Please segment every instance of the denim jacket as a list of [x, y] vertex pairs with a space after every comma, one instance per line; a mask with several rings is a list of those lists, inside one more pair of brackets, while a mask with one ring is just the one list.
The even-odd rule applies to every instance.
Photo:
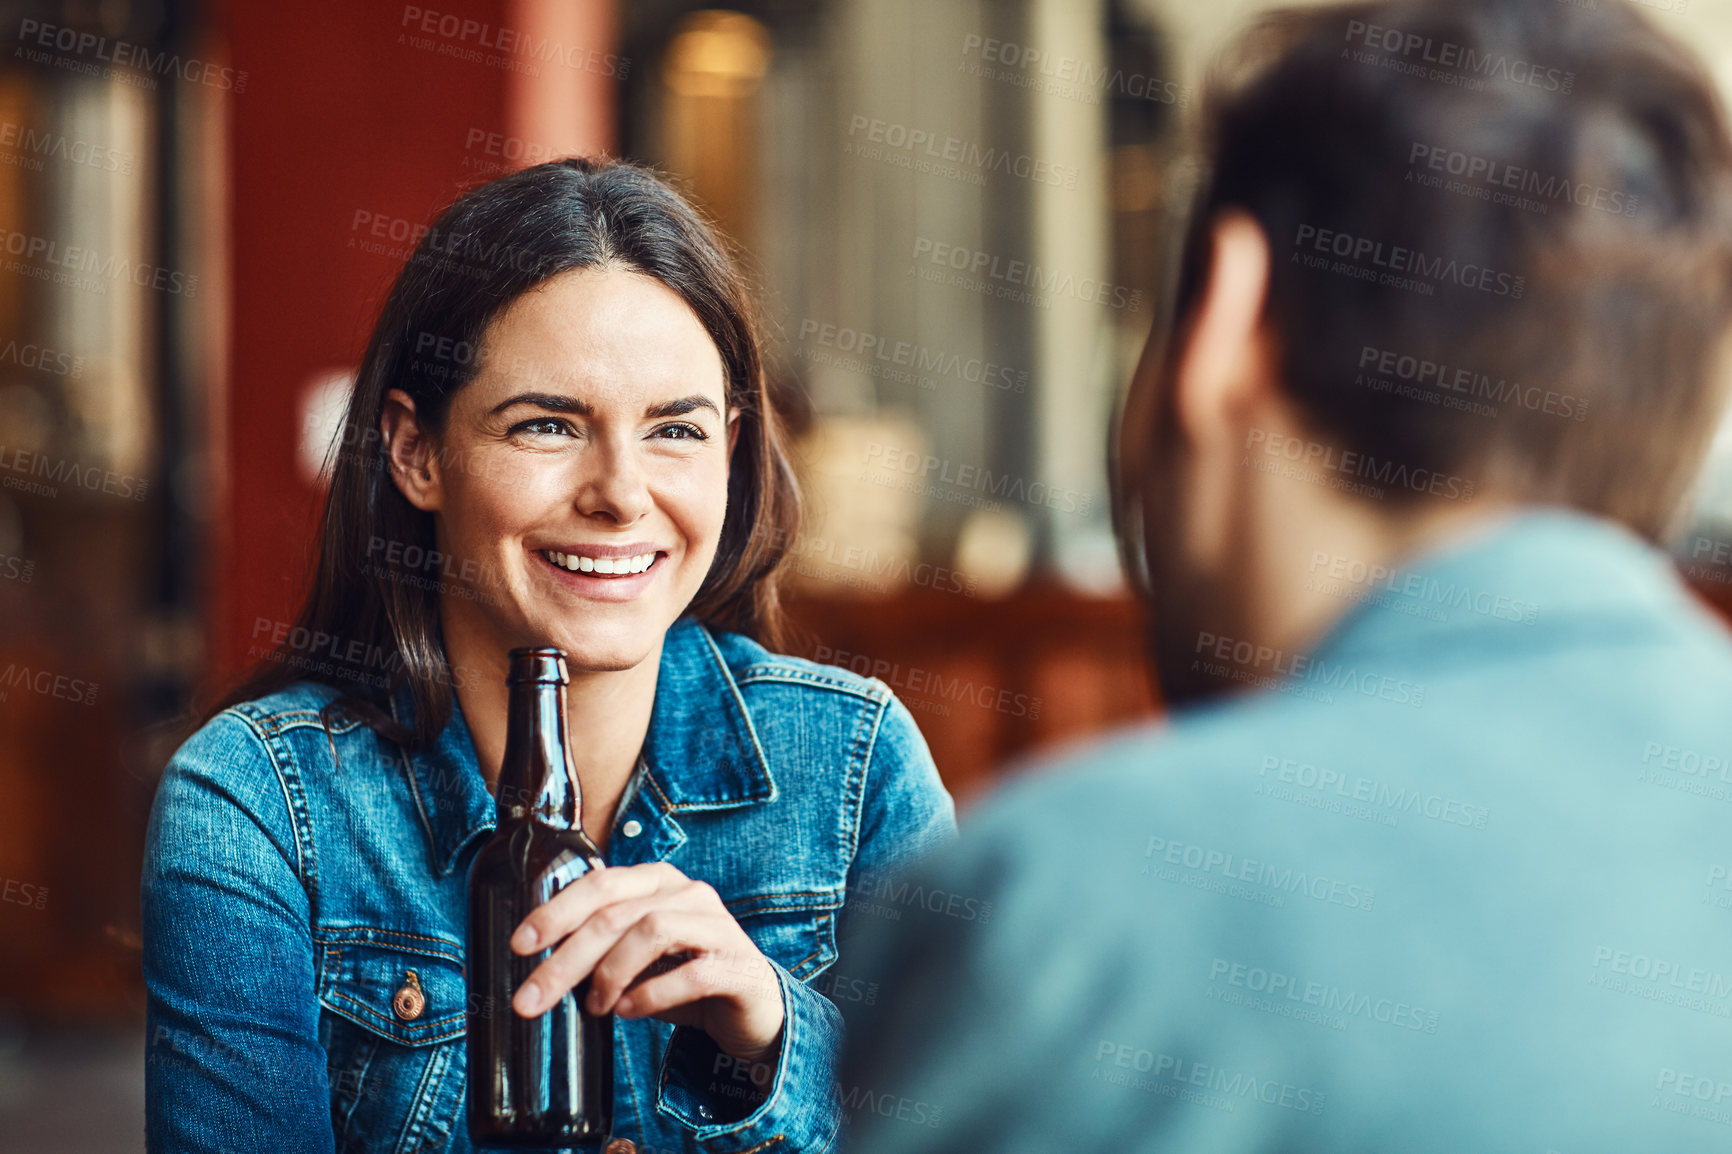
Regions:
[[[151, 1152], [469, 1151], [465, 1086], [466, 868], [496, 821], [460, 708], [431, 749], [409, 755], [356, 720], [320, 720], [337, 689], [305, 681], [222, 712], [180, 747], [155, 796], [143, 875], [144, 974], [147, 985], [147, 1141]], [[856, 919], [896, 915], [866, 900], [886, 873], [954, 834], [953, 806], [910, 714], [881, 682], [788, 656], [684, 619], [667, 633], [641, 765], [616, 814], [605, 854], [611, 865], [666, 861], [712, 885], [777, 972], [786, 1014], [781, 1057], [767, 1097], [700, 1031], [647, 1019], [615, 1021], [614, 1151], [663, 1152], [821, 1151], [837, 1146], [844, 1113], [834, 1078], [842, 1024], [834, 999], [859, 992], [837, 960]], [[412, 984], [424, 1000], [416, 1013], [413, 998], [393, 1002]]]

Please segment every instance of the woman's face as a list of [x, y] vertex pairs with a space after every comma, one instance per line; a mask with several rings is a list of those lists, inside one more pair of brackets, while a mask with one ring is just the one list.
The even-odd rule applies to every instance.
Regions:
[[[434, 440], [401, 411], [413, 403], [395, 389], [387, 400], [384, 422], [397, 482], [413, 504], [435, 513], [448, 647], [460, 631], [466, 640], [491, 646], [501, 664], [510, 647], [550, 644], [561, 647], [577, 670], [627, 670], [658, 652], [663, 634], [692, 601], [710, 568], [726, 512], [729, 457], [738, 426], [738, 410], [729, 408], [721, 355], [696, 315], [677, 294], [650, 276], [606, 267], [564, 272], [524, 294], [496, 318], [484, 334], [477, 373], [451, 399], [443, 432]], [[405, 436], [422, 438], [422, 464], [407, 469]]]

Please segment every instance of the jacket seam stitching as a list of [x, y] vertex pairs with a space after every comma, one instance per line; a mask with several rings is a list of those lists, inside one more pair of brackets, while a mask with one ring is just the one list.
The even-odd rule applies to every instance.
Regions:
[[318, 881], [317, 855], [312, 840], [310, 816], [306, 811], [305, 799], [298, 787], [291, 787], [283, 766], [285, 759], [299, 772], [287, 747], [278, 747], [276, 730], [268, 735], [261, 731], [259, 720], [237, 708], [224, 711], [234, 716], [253, 737], [269, 759], [285, 804], [296, 855], [295, 873], [309, 901], [309, 932], [316, 917]]
[[443, 1079], [445, 1067], [449, 1064], [449, 1057], [443, 1048], [430, 1051], [411, 1099], [414, 1107], [410, 1112], [397, 1144], [400, 1154], [413, 1154], [426, 1146], [422, 1138], [439, 1084]]
[[798, 978], [794, 971], [816, 958], [821, 958], [825, 952], [826, 944], [826, 930], [833, 926], [833, 918], [827, 911], [825, 915], [817, 920], [821, 923], [813, 928], [814, 934], [817, 940], [817, 947], [806, 956], [787, 968], [791, 976]]
[[[374, 930], [361, 928], [325, 932], [313, 935], [315, 941], [338, 949], [345, 945], [377, 946], [381, 948], [396, 948], [384, 942], [375, 941], [363, 935], [374, 935], [406, 938], [441, 946], [450, 949], [450, 943], [438, 938], [401, 931]], [[462, 964], [462, 956], [453, 953], [422, 950], [406, 947], [397, 952], [421, 953], [442, 958]]]
[[820, 897], [843, 894], [847, 891], [845, 885], [814, 890], [798, 891], [779, 891], [758, 895], [753, 895], [748, 898], [736, 899], [742, 902], [784, 897]]
[[662, 789], [653, 772], [645, 773], [645, 781], [654, 792], [658, 800], [658, 804], [664, 816], [673, 812], [675, 808], [674, 804]]
[[736, 679], [736, 684], [743, 686], [768, 681], [775, 681], [809, 685], [875, 702], [882, 701], [888, 692], [887, 688], [877, 688], [883, 684], [875, 679], [862, 684], [842, 680], [834, 677], [798, 669], [772, 667], [767, 669], [757, 668], [747, 670]]
[[765, 781], [769, 786], [769, 793], [763, 800], [774, 800], [779, 794], [766, 755], [752, 721], [750, 712], [740, 692], [740, 687], [708, 628], [700, 623], [699, 630], [712, 658], [720, 669], [727, 684], [728, 691], [744, 726]]
[[[408, 754], [401, 745], [393, 742], [392, 749], [406, 780], [427, 840], [429, 862], [437, 876], [443, 876], [448, 872], [440, 855], [441, 848], [421, 795], [414, 766]], [[395, 697], [389, 702], [393, 720], [398, 720]]]
[[274, 733], [296, 728], [329, 728], [332, 733], [346, 734], [364, 726], [358, 719], [339, 723], [334, 727], [327, 727], [324, 722], [322, 710], [290, 709], [275, 711], [266, 711], [256, 707], [256, 701], [232, 706], [228, 711], [246, 719], [251, 723], [268, 728]]
[[872, 760], [876, 750], [876, 741], [889, 706], [889, 698], [879, 702], [877, 710], [869, 718], [864, 710], [856, 723], [856, 755], [851, 761], [849, 777], [845, 785], [847, 792], [843, 800], [841, 819], [845, 854], [847, 861], [845, 873], [851, 873], [858, 857], [860, 832], [863, 819], [864, 798], [872, 767]]
[[841, 892], [832, 891], [811, 895], [815, 897], [836, 897], [835, 901], [818, 901], [793, 904], [766, 904], [754, 899], [738, 899], [726, 904], [735, 917], [757, 917], [784, 913], [831, 912], [841, 909], [845, 904], [845, 887]]

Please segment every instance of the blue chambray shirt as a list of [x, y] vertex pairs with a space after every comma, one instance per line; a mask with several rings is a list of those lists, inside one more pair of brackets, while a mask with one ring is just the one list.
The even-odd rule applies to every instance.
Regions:
[[852, 1017], [843, 1083], [858, 1104], [850, 1153], [1373, 1154], [1702, 1154], [1732, 1150], [1732, 638], [1681, 587], [1667, 558], [1618, 527], [1567, 512], [1531, 511], [1378, 576], [1324, 553], [1308, 572], [1347, 612], [1309, 657], [1242, 650], [1235, 639], [1198, 636], [1196, 659], [1275, 681], [1271, 690], [1176, 714], [1165, 727], [1138, 727], [1076, 749], [987, 801], [964, 825], [961, 842], [915, 873], [916, 882], [993, 904], [988, 925], [922, 909], [857, 949], [851, 968], [883, 986], [873, 1013]]
[[[356, 721], [320, 722], [333, 687], [305, 682], [223, 712], [185, 743], [169, 764], [152, 808], [143, 878], [144, 974], [147, 985], [147, 1141], [152, 1152], [467, 1152], [464, 958], [467, 865], [496, 822], [460, 708], [431, 750], [410, 757]], [[893, 869], [953, 835], [953, 806], [910, 714], [881, 682], [767, 650], [683, 618], [667, 634], [641, 767], [616, 816], [606, 855], [611, 865], [665, 861], [714, 886], [780, 977], [786, 1021], [781, 1062], [767, 1099], [754, 1104], [746, 1076], [700, 1031], [649, 1020], [616, 1020], [614, 1132], [642, 1153], [831, 1150], [843, 1119], [834, 1077], [842, 1023], [832, 996], [854, 989], [837, 961], [851, 934], [850, 894], [872, 894]], [[392, 1005], [413, 970], [425, 1007], [407, 1020]]]

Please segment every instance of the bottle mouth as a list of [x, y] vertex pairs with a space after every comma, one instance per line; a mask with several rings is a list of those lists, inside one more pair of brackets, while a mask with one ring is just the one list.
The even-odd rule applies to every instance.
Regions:
[[557, 647], [529, 647], [510, 650], [507, 685], [528, 684], [549, 684], [566, 685], [570, 683], [565, 652]]

